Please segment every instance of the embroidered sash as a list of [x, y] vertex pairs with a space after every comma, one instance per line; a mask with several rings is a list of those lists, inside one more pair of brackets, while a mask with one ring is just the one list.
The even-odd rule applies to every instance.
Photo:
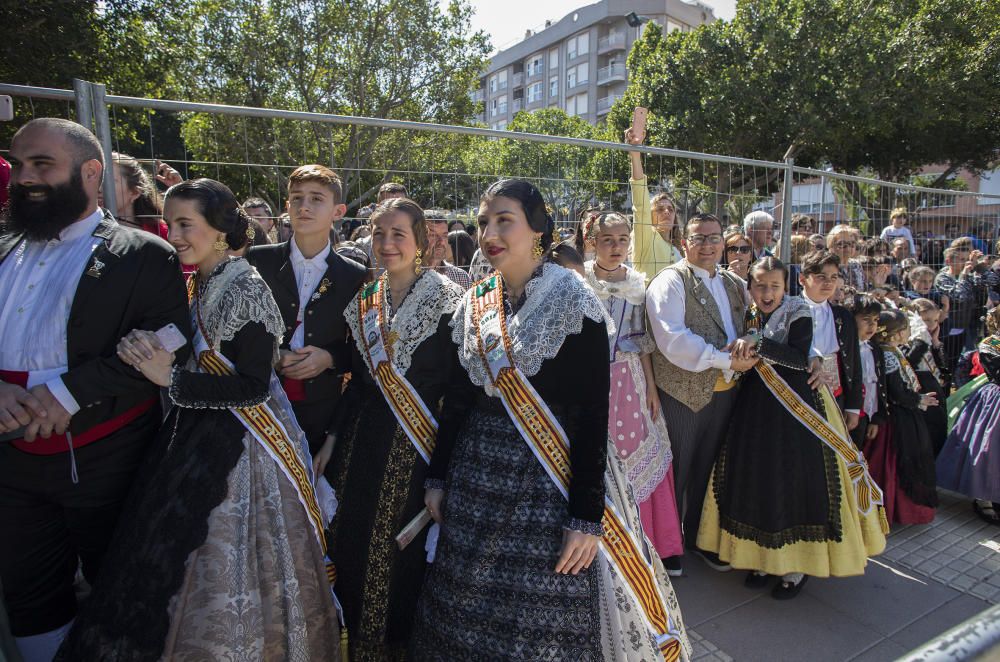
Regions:
[[[274, 461], [295, 489], [298, 499], [306, 511], [318, 542], [325, 555], [327, 550], [323, 520], [309, 471], [296, 453], [286, 428], [266, 403], [250, 407], [229, 409]], [[235, 374], [233, 363], [209, 347], [200, 329], [196, 327], [193, 345], [198, 358], [198, 366], [203, 372], [218, 376]], [[332, 585], [335, 576], [335, 570], [328, 564], [327, 571]]]
[[387, 328], [384, 293], [387, 286], [385, 274], [361, 291], [358, 314], [358, 328], [362, 330], [362, 337], [355, 340], [368, 358], [373, 377], [403, 430], [425, 462], [429, 465], [434, 448], [438, 424], [416, 390], [392, 363], [391, 356], [392, 334]]
[[[564, 497], [568, 498], [572, 472], [567, 435], [546, 404], [518, 367], [513, 363], [503, 304], [503, 280], [495, 274], [475, 286], [472, 296], [472, 322], [478, 338], [480, 356], [507, 412], [536, 457]], [[623, 582], [657, 643], [664, 660], [671, 662], [680, 659], [681, 649], [679, 630], [668, 613], [654, 575], [654, 570], [637, 538], [611, 500], [606, 497], [602, 524], [605, 532], [600, 545], [601, 550]]]
[[[884, 509], [883, 493], [871, 476], [862, 453], [856, 448], [852, 442], [833, 426], [795, 392], [770, 364], [760, 360], [755, 367], [765, 385], [784, 407], [793, 416], [845, 462], [851, 480], [856, 494], [859, 512], [868, 515], [873, 507], [877, 508], [879, 518], [883, 533], [888, 534], [889, 528]], [[834, 407], [836, 416], [840, 416], [840, 410]]]

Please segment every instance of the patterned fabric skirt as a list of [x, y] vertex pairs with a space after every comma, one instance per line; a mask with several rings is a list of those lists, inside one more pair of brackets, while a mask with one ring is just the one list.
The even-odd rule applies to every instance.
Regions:
[[350, 659], [354, 662], [398, 660], [404, 658], [409, 641], [413, 618], [425, 571], [427, 526], [404, 550], [399, 550], [394, 538], [423, 507], [426, 465], [398, 423], [378, 387], [365, 388], [363, 397], [340, 431], [330, 463], [339, 508], [331, 528], [330, 556], [339, 571], [335, 590], [343, 608], [350, 644]]
[[[449, 474], [443, 511], [444, 521], [436, 555], [420, 598], [414, 627], [412, 657], [416, 660], [632, 660], [657, 659], [655, 644], [642, 629], [629, 598], [608, 589], [612, 583], [611, 570], [600, 553], [591, 568], [575, 576], [555, 573], [568, 514], [567, 503], [539, 463], [498, 402], [477, 406], [457, 440]], [[658, 558], [654, 560], [670, 614], [683, 633], [677, 602]], [[637, 528], [639, 523], [633, 500], [628, 524]], [[691, 650], [685, 636], [681, 636], [685, 654]], [[627, 485], [623, 474], [619, 472], [620, 484]]]
[[1000, 502], [1000, 386], [988, 382], [967, 400], [937, 461], [938, 486], [978, 499]]
[[[322, 551], [294, 486], [275, 462], [228, 410], [184, 410], [175, 407], [150, 449], [136, 481], [101, 574], [60, 651], [59, 660], [107, 660], [135, 662], [158, 660], [338, 660], [340, 632]], [[275, 411], [287, 430], [295, 426], [289, 412]]]
[[609, 421], [610, 435], [639, 505], [642, 527], [661, 558], [683, 554], [682, 536], [673, 482], [671, 448], [662, 413], [654, 422], [650, 415], [646, 395], [646, 382], [638, 354], [621, 352], [620, 360], [611, 364], [611, 387], [609, 407]]
[[[755, 570], [778, 576], [797, 572], [818, 577], [863, 575], [868, 557], [883, 552], [886, 543], [875, 507], [866, 514], [859, 513], [857, 499], [846, 463], [781, 407], [753, 372], [743, 388], [727, 441], [714, 468], [706, 495], [697, 542], [698, 547], [718, 554], [720, 558], [738, 569]], [[824, 388], [815, 405], [844, 436], [848, 435], [832, 394]], [[769, 422], [765, 431], [753, 427], [761, 421]]]

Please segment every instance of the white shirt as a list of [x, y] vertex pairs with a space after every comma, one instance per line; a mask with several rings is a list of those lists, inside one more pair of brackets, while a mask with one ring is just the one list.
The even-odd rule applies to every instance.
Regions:
[[79, 411], [80, 406], [59, 377], [68, 371], [67, 324], [78, 284], [94, 250], [105, 240], [93, 234], [103, 217], [103, 211], [99, 209], [91, 215], [70, 225], [61, 232], [58, 239], [45, 242], [24, 240], [14, 248], [0, 266], [0, 353], [0, 369], [29, 373], [28, 388], [45, 383], [52, 394], [71, 415]]
[[802, 297], [808, 304], [812, 312], [813, 326], [812, 355], [822, 358], [840, 352], [840, 346], [836, 334], [836, 330], [831, 305], [826, 301], [819, 303], [813, 301], [802, 292]]
[[305, 310], [322, 277], [326, 272], [328, 267], [327, 260], [331, 252], [331, 246], [329, 241], [325, 248], [312, 258], [306, 258], [299, 249], [293, 237], [290, 241], [290, 256], [299, 296], [299, 303], [297, 317], [298, 323], [289, 344], [292, 350], [300, 349], [305, 346], [304, 339], [304, 327], [302, 323]]
[[[711, 368], [721, 369], [727, 381], [731, 380], [732, 375], [730, 354], [711, 345], [703, 338], [690, 330], [685, 324], [686, 294], [682, 274], [673, 269], [666, 269], [656, 276], [649, 285], [646, 292], [646, 309], [657, 348], [671, 363], [690, 372], [702, 372]], [[727, 337], [727, 344], [737, 339], [737, 333], [731, 312], [731, 306], [722, 278], [718, 272], [713, 277], [705, 270], [685, 262], [702, 281], [710, 292], [720, 312]]]
[[864, 391], [863, 410], [869, 418], [878, 411], [877, 382], [877, 376], [874, 358], [871, 347], [868, 342], [860, 342], [860, 352], [862, 367], [862, 380], [864, 387]]

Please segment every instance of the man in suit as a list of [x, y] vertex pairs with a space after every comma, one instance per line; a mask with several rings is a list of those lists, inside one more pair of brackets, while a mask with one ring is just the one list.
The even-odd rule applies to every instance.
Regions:
[[[18, 131], [11, 144], [12, 173], [8, 219], [0, 240], [0, 436], [0, 534], [7, 540], [0, 548], [0, 574], [13, 632], [25, 660], [50, 660], [77, 611], [73, 584], [79, 561], [87, 581], [94, 582], [138, 464], [162, 420], [157, 387], [116, 357], [116, 343], [132, 329], [157, 330], [171, 322], [190, 338], [187, 296], [178, 260], [171, 246], [152, 234], [120, 226], [97, 202], [104, 170], [103, 154], [96, 138], [80, 124], [44, 117], [30, 122]], [[181, 362], [188, 350], [178, 351]]]
[[252, 248], [246, 256], [268, 284], [281, 311], [286, 327], [278, 370], [298, 421], [305, 433], [312, 452], [316, 454], [322, 446], [341, 393], [342, 375], [349, 367], [349, 349], [344, 309], [359, 289], [366, 273], [363, 267], [342, 257], [332, 250], [329, 237], [333, 224], [344, 215], [346, 208], [342, 201], [342, 183], [336, 172], [322, 165], [306, 165], [296, 169], [289, 178], [287, 207], [293, 230], [293, 238], [283, 243]]
[[[686, 547], [702, 555], [712, 568], [722, 571], [731, 569], [713, 553], [696, 550], [695, 546], [703, 504], [711, 472], [726, 434], [736, 395], [737, 373], [750, 369], [756, 360], [740, 358], [729, 351], [732, 343], [742, 336], [749, 298], [745, 282], [733, 273], [718, 267], [724, 250], [723, 229], [720, 219], [710, 214], [697, 214], [687, 221], [683, 243], [686, 258], [664, 269], [654, 277], [646, 291], [647, 322], [658, 349], [651, 356], [654, 376], [673, 452], [675, 492]], [[674, 576], [681, 574], [681, 557], [669, 557], [665, 562], [668, 572]]]

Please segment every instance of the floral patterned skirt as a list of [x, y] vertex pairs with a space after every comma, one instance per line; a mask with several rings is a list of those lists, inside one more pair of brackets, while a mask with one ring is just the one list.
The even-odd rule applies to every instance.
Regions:
[[[414, 660], [657, 660], [655, 643], [644, 629], [629, 598], [615, 589], [613, 571], [600, 552], [591, 567], [575, 576], [555, 573], [568, 515], [567, 503], [497, 401], [476, 408], [458, 437], [449, 472], [443, 511], [444, 520], [435, 561], [429, 571], [417, 609], [412, 655]], [[669, 612], [682, 632], [676, 600], [657, 557], [657, 577], [665, 594]], [[614, 484], [609, 484], [609, 493], [632, 494], [618, 462]], [[633, 496], [627, 518], [633, 530], [641, 529]], [[685, 636], [681, 636], [685, 656], [690, 649]]]

